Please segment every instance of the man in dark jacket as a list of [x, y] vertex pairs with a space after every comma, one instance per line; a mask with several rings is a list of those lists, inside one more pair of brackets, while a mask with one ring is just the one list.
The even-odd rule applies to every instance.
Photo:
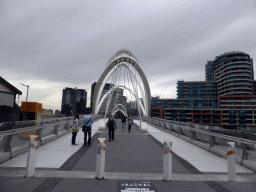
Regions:
[[116, 123], [114, 118], [110, 113], [110, 116], [107, 122], [107, 125], [109, 133], [109, 141], [114, 140], [114, 131], [116, 127]]

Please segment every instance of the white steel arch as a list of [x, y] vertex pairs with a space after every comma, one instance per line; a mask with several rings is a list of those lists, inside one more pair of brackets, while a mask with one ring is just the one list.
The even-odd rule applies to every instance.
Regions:
[[117, 112], [119, 111], [123, 113], [123, 114], [127, 116], [127, 115], [123, 110], [119, 109], [116, 110], [112, 113], [113, 115]]
[[[141, 109], [142, 113], [146, 116], [150, 116], [151, 106], [151, 95], [149, 86], [148, 82], [144, 73], [140, 67], [137, 59], [129, 50], [125, 49], [121, 49], [112, 56], [106, 66], [103, 73], [102, 74], [98, 81], [94, 91], [92, 111], [93, 113], [97, 114], [104, 100], [107, 96], [111, 97], [114, 90], [118, 88], [118, 87], [123, 88], [129, 91], [134, 96], [139, 107], [139, 111]], [[133, 78], [133, 86], [136, 87], [132, 90], [124, 86], [116, 86], [110, 90], [100, 99], [101, 94], [106, 83], [112, 74], [117, 73], [118, 73], [119, 68], [126, 67], [129, 75], [132, 80]], [[138, 97], [138, 91], [140, 91], [142, 98], [144, 106], [142, 104], [139, 98]], [[140, 82], [136, 76], [136, 74], [138, 74], [141, 80]]]
[[126, 108], [121, 104], [117, 104], [113, 109], [111, 113], [113, 115], [118, 111], [120, 111], [125, 115], [128, 117], [128, 114]]
[[[107, 91], [101, 99], [99, 105], [98, 105], [96, 110], [96, 114], [98, 113], [100, 108], [104, 101], [108, 96], [112, 94], [112, 92], [116, 90], [118, 88], [123, 88], [130, 92], [134, 97], [135, 97], [134, 93], [128, 88], [124, 86], [118, 86], [111, 88], [108, 92]], [[138, 101], [139, 103], [139, 105], [141, 109], [144, 116], [146, 116], [146, 113], [144, 108], [140, 100]]]

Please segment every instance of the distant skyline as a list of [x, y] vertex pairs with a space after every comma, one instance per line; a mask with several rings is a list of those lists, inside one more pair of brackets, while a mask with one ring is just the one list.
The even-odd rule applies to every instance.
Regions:
[[28, 101], [43, 103], [43, 109], [61, 110], [62, 90], [66, 87], [82, 89], [86, 90], [88, 95], [87, 102], [89, 108], [90, 102], [91, 83], [97, 82], [111, 56], [120, 49], [124, 48], [130, 50], [137, 58], [149, 82], [152, 96], [159, 95], [162, 90], [167, 89], [160, 95], [164, 98], [176, 98], [176, 86], [177, 80], [192, 81], [205, 81], [205, 65], [208, 60], [214, 60], [217, 55], [232, 51], [241, 51], [249, 54], [251, 58], [256, 59], [256, 0], [250, 0], [171, 0], [154, 0], [84, 1], [80, 0], [74, 1], [69, 0], [55, 1], [19, 1], [1, 0], [0, 5], [0, 75], [23, 93], [19, 100], [19, 104], [26, 99], [26, 87], [19, 84], [22, 83], [30, 86], [29, 91]]

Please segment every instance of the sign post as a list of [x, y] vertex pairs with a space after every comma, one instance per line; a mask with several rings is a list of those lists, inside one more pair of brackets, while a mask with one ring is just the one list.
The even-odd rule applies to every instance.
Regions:
[[106, 143], [106, 138], [98, 138], [97, 143], [97, 152], [96, 165], [96, 169], [95, 178], [98, 179], [104, 179], [105, 165], [105, 159]]
[[172, 180], [172, 142], [164, 141], [163, 154], [163, 180], [169, 181]]
[[36, 155], [38, 140], [38, 136], [36, 135], [30, 135], [30, 143], [28, 147], [28, 152], [26, 168], [26, 173], [25, 177], [33, 177], [35, 174], [35, 167], [36, 159]]
[[235, 162], [235, 151], [234, 146], [235, 148], [235, 142], [227, 142], [227, 154], [228, 170], [228, 181], [235, 182], [236, 180]]

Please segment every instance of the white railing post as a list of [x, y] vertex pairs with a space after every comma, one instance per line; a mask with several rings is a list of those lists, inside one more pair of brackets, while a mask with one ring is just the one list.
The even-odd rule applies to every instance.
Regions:
[[228, 171], [228, 181], [235, 182], [236, 180], [235, 162], [235, 142], [227, 142], [227, 155]]
[[163, 180], [169, 181], [172, 180], [172, 142], [170, 142], [164, 141], [163, 154]]
[[35, 174], [36, 155], [38, 140], [38, 135], [30, 135], [30, 143], [28, 147], [27, 163], [26, 166], [26, 175], [24, 176], [29, 177], [33, 177]]
[[106, 138], [98, 138], [97, 143], [97, 152], [96, 165], [96, 169], [95, 178], [98, 179], [104, 179], [105, 165], [105, 159], [106, 143]]

